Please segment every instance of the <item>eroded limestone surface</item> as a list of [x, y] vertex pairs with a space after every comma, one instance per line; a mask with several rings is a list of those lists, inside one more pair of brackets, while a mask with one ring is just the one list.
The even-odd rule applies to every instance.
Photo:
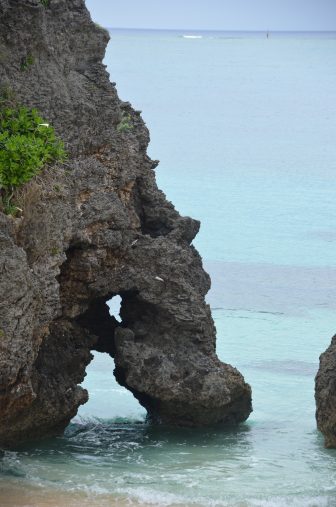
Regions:
[[[14, 91], [19, 102], [38, 109], [66, 142], [70, 157], [64, 166], [50, 168], [24, 189], [24, 216], [16, 219], [0, 214], [0, 443], [6, 444], [62, 431], [89, 394], [79, 386], [94, 349], [110, 353], [115, 359], [117, 380], [131, 391], [155, 421], [181, 425], [199, 425], [246, 420], [251, 410], [251, 389], [237, 369], [218, 361], [215, 350], [215, 329], [209, 308], [203, 299], [210, 286], [209, 276], [203, 270], [200, 256], [191, 243], [199, 228], [199, 223], [191, 218], [180, 216], [156, 185], [154, 169], [157, 164], [145, 154], [150, 137], [140, 114], [119, 99], [102, 63], [109, 34], [92, 22], [83, 0], [51, 0], [47, 8], [38, 0], [0, 0], [0, 86]], [[121, 324], [109, 315], [106, 301], [118, 294], [122, 297]], [[129, 118], [129, 128], [117, 129], [124, 118]], [[22, 66], [22, 61], [29, 61], [31, 65]]]

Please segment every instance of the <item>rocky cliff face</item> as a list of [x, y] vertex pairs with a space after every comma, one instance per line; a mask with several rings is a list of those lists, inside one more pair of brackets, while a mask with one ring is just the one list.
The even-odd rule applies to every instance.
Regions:
[[[0, 213], [0, 442], [5, 445], [21, 440], [53, 434], [63, 430], [88, 395], [78, 384], [82, 381], [93, 350], [107, 352], [115, 358], [115, 375], [119, 383], [127, 387], [147, 410], [154, 421], [180, 425], [201, 425], [222, 422], [239, 422], [247, 418], [251, 410], [251, 390], [235, 367], [219, 362], [215, 352], [215, 330], [209, 308], [203, 299], [210, 286], [209, 277], [203, 270], [200, 256], [191, 244], [199, 228], [197, 221], [179, 215], [156, 185], [154, 171], [156, 164], [146, 154], [149, 136], [140, 114], [120, 101], [102, 63], [109, 34], [92, 22], [83, 0], [0, 0], [0, 87], [14, 93], [19, 103], [38, 109], [65, 141], [70, 156], [66, 164], [50, 168], [21, 190], [22, 216], [15, 219]], [[121, 324], [110, 316], [106, 302], [118, 294], [122, 297]]]
[[320, 357], [320, 364], [318, 373], [315, 380], [316, 417], [318, 429], [322, 432], [325, 438], [325, 446], [328, 447], [336, 448], [336, 334], [332, 339], [330, 346], [327, 349]]

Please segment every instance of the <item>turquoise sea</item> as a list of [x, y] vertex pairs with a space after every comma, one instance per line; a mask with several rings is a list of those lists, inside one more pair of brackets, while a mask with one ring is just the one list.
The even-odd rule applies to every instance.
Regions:
[[336, 503], [336, 450], [326, 450], [315, 425], [314, 381], [320, 353], [327, 347], [336, 329], [336, 175], [336, 33], [266, 34], [236, 33], [112, 30], [105, 62], [122, 98], [141, 110], [151, 133], [150, 156], [162, 160], [157, 170], [157, 182], [182, 213], [200, 219], [203, 225], [195, 243], [212, 278], [212, 288], [208, 296], [218, 332], [217, 350], [220, 358], [238, 367], [252, 387], [254, 410], [247, 422], [229, 431], [217, 427], [199, 430], [152, 427], [145, 422], [145, 413], [130, 393], [116, 384], [113, 375], [113, 359], [97, 353], [87, 372], [85, 384], [91, 398], [68, 428], [64, 436], [4, 453], [1, 460], [0, 490], [4, 491], [0, 506], [105, 506], [120, 505], [242, 507], [334, 507]]

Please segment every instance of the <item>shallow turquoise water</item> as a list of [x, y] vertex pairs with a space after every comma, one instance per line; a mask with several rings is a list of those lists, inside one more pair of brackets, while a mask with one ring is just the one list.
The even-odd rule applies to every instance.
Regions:
[[150, 156], [162, 159], [157, 174], [159, 184], [181, 212], [201, 219], [202, 227], [196, 243], [212, 276], [213, 286], [208, 296], [218, 332], [218, 355], [238, 367], [253, 387], [254, 412], [246, 423], [235, 429], [177, 430], [150, 427], [144, 421], [144, 412], [131, 395], [114, 382], [112, 359], [98, 353], [90, 366], [85, 383], [91, 398], [63, 437], [4, 454], [0, 487], [6, 482], [14, 488], [35, 486], [53, 491], [83, 491], [92, 505], [101, 505], [101, 494], [156, 505], [263, 506], [334, 506], [336, 502], [336, 451], [324, 449], [322, 436], [316, 430], [314, 416], [314, 381], [319, 355], [327, 346], [335, 330], [336, 282], [335, 253], [336, 229], [334, 204], [336, 157], [336, 40], [332, 38], [286, 37], [272, 39], [250, 38], [226, 39], [207, 34], [203, 39], [185, 39], [173, 33], [141, 33], [115, 32], [108, 50], [106, 62], [122, 98], [141, 109], [151, 131]]

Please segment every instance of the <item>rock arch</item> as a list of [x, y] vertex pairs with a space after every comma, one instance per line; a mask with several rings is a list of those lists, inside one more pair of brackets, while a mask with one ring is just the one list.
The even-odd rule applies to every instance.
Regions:
[[[50, 168], [23, 190], [23, 215], [16, 219], [0, 214], [0, 373], [0, 442], [4, 444], [62, 432], [88, 394], [79, 386], [91, 357], [90, 351], [98, 348], [114, 356], [118, 381], [134, 393], [154, 421], [189, 426], [245, 420], [251, 411], [251, 389], [237, 369], [218, 361], [215, 350], [215, 329], [210, 310], [204, 298], [210, 286], [209, 276], [203, 270], [200, 256], [191, 243], [199, 228], [199, 223], [187, 217], [181, 217], [156, 186], [154, 170], [158, 162], [150, 160], [146, 153], [149, 135], [139, 113], [120, 100], [101, 62], [109, 34], [92, 22], [83, 0], [52, 0], [46, 8], [39, 0], [0, 0], [0, 23], [7, 29], [0, 32], [0, 53], [3, 60], [0, 70], [0, 87], [10, 87], [19, 102], [39, 109], [53, 124], [68, 145], [69, 159], [64, 166]], [[115, 294], [122, 296], [121, 323], [109, 315], [106, 303]], [[34, 56], [34, 65], [22, 73], [19, 63], [27, 51]], [[126, 114], [129, 122], [127, 130], [118, 128]]]

